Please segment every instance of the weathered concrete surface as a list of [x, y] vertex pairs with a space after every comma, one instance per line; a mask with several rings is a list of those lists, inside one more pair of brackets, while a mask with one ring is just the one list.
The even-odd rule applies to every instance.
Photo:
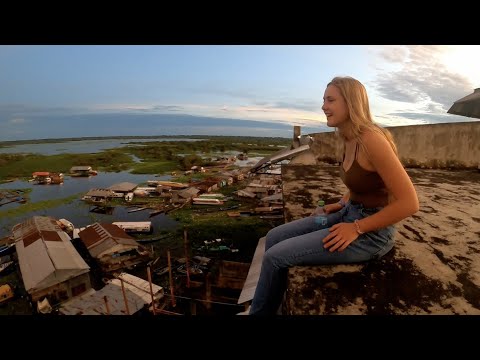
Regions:
[[[420, 212], [398, 224], [394, 250], [377, 261], [363, 264], [330, 266], [294, 267], [289, 270], [288, 285], [283, 313], [296, 315], [305, 314], [480, 314], [480, 173], [476, 170], [460, 171], [408, 169], [420, 199]], [[338, 200], [346, 190], [338, 175], [338, 167], [329, 166], [290, 165], [282, 167], [283, 187], [286, 221], [309, 215], [318, 199], [324, 199], [327, 203]]]
[[[480, 163], [480, 121], [473, 121], [469, 122], [390, 127], [388, 127], [394, 137], [399, 152], [399, 156], [403, 164], [410, 167], [443, 168], [477, 168]], [[329, 162], [340, 161], [343, 153], [342, 143], [338, 139], [334, 132], [310, 134], [314, 139], [311, 149], [318, 161], [325, 161]]]

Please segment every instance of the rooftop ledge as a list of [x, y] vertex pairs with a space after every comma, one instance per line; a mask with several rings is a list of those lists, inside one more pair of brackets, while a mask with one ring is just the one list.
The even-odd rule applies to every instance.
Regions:
[[[289, 268], [287, 287], [281, 312], [286, 315], [372, 314], [379, 315], [397, 314], [401, 315], [424, 314], [480, 314], [480, 174], [477, 170], [453, 171], [441, 170], [407, 169], [416, 189], [420, 203], [420, 210], [412, 216], [398, 223], [394, 248], [381, 259], [365, 263], [341, 265], [299, 266]], [[291, 164], [282, 166], [283, 190], [285, 209], [285, 218], [287, 222], [310, 214], [319, 198], [327, 203], [338, 201], [346, 189], [339, 177], [337, 166]], [[250, 279], [249, 295], [241, 301], [251, 300], [255, 286]], [[258, 282], [259, 266], [257, 258], [257, 269], [251, 271]], [[256, 248], [263, 257], [263, 249]]]

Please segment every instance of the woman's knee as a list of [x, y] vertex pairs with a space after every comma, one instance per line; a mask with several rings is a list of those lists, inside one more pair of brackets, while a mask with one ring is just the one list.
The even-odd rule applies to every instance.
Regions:
[[266, 251], [268, 249], [279, 242], [286, 239], [284, 232], [280, 228], [284, 225], [280, 225], [268, 231], [267, 235], [266, 233], [265, 247]]
[[270, 250], [266, 250], [266, 251], [264, 254], [262, 262], [262, 267], [270, 267], [268, 268], [274, 267], [278, 260], [276, 255], [274, 251]]
[[278, 241], [274, 231], [275, 229], [276, 228], [272, 229], [266, 234], [265, 245], [265, 250], [267, 250], [277, 243], [279, 240]]

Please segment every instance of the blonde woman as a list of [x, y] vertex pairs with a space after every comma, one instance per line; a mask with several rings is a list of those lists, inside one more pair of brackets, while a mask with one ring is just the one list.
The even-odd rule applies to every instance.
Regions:
[[394, 224], [418, 211], [419, 207], [418, 198], [413, 184], [398, 158], [395, 144], [389, 132], [374, 123], [370, 111], [366, 88], [357, 80], [350, 77], [335, 77], [326, 87], [322, 109], [327, 117], [327, 126], [337, 128], [344, 145], [344, 156], [340, 168], [340, 177], [349, 190], [338, 203], [330, 204], [315, 210], [312, 215], [323, 211], [327, 214], [327, 225], [320, 224], [312, 216], [287, 223], [270, 230], [266, 236], [266, 246], [260, 276], [250, 310], [250, 315], [275, 315], [281, 303], [285, 289], [288, 268], [297, 265], [314, 265], [362, 262], [381, 257], [393, 248], [394, 240]]

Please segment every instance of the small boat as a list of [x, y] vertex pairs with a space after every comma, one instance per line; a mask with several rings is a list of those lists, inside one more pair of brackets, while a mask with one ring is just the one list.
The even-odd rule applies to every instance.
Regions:
[[4, 275], [8, 273], [12, 270], [14, 269], [14, 263], [13, 261], [9, 261], [2, 264], [0, 264], [0, 276]]
[[3, 255], [5, 256], [0, 256], [0, 264], [1, 264], [12, 261], [13, 260], [11, 256], [9, 255]]
[[151, 238], [135, 239], [136, 242], [143, 244], [148, 243], [155, 242], [166, 239], [170, 238], [175, 234], [171, 233], [173, 234], [167, 234], [159, 237]]
[[0, 256], [12, 254], [16, 249], [15, 248], [15, 243], [9, 243], [11, 244], [1, 245], [0, 248]]
[[150, 212], [149, 214], [149, 218], [150, 218], [165, 212], [165, 210], [161, 209], [163, 210], [155, 210]]
[[63, 218], [57, 221], [57, 224], [64, 230], [68, 233], [72, 233], [74, 229], [74, 225], [69, 221]]
[[112, 224], [117, 226], [124, 230], [126, 232], [130, 232], [150, 233], [153, 231], [151, 223], [151, 221], [141, 221], [139, 222], [113, 222]]
[[154, 270], [153, 271], [156, 275], [160, 276], [168, 272], [169, 271], [169, 267], [167, 266], [162, 268], [157, 268]]
[[128, 211], [128, 213], [138, 212], [139, 211], [145, 210], [148, 208], [146, 207], [138, 207], [140, 208], [136, 208]]
[[[199, 268], [200, 267], [196, 264], [194, 264], [188, 267], [189, 271], [189, 275], [198, 275], [203, 274], [203, 270]], [[187, 274], [186, 266], [184, 265], [182, 265], [177, 268], [177, 271], [183, 274]]]

